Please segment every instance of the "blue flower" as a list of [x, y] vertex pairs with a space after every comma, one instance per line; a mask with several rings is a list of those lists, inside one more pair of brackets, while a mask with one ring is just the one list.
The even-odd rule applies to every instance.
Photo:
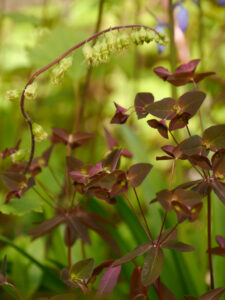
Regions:
[[[155, 27], [155, 29], [162, 33], [165, 33], [164, 29], [160, 23], [159, 25]], [[160, 53], [162, 53], [164, 51], [165, 47], [165, 46], [157, 44], [159, 54]]]
[[225, 6], [225, 0], [219, 0], [218, 3], [219, 6]]
[[188, 12], [182, 5], [180, 5], [177, 15], [177, 20], [179, 28], [184, 32], [187, 30], [188, 25], [189, 21], [189, 17]]

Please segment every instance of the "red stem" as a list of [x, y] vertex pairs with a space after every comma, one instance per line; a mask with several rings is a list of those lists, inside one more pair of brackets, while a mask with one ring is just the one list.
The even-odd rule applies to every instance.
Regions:
[[144, 225], [142, 221], [136, 212], [135, 209], [127, 196], [125, 192], [123, 194], [126, 199], [128, 202], [132, 210], [139, 221], [139, 222], [146, 234], [149, 238], [151, 242], [153, 242], [151, 236], [149, 236], [149, 234]]
[[162, 290], [160, 276], [157, 281], [158, 281], [158, 290], [159, 300], [163, 300]]
[[69, 271], [71, 268], [71, 264], [72, 266], [71, 261], [71, 233], [70, 228], [71, 227], [67, 226], [67, 242], [68, 258], [68, 267]]
[[134, 25], [128, 25], [111, 27], [96, 33], [87, 39], [86, 39], [72, 47], [66, 51], [58, 57], [37, 71], [33, 74], [31, 76], [27, 82], [22, 92], [20, 100], [20, 106], [21, 112], [25, 120], [28, 124], [30, 130], [31, 138], [31, 150], [29, 160], [26, 167], [24, 171], [25, 175], [28, 171], [33, 159], [35, 148], [35, 143], [34, 136], [32, 130], [32, 121], [29, 115], [25, 109], [25, 91], [28, 85], [29, 85], [41, 74], [49, 69], [60, 61], [75, 50], [79, 48], [85, 44], [86, 43], [93, 40], [102, 35], [110, 31], [112, 31], [122, 29], [137, 28], [141, 28], [141, 27], [154, 31], [158, 35], [158, 31], [153, 28], [143, 25], [138, 24]]
[[208, 242], [208, 257], [209, 261], [210, 277], [210, 283], [211, 289], [214, 289], [214, 284], [213, 267], [212, 261], [211, 244], [211, 191], [209, 191], [207, 197], [207, 224]]
[[150, 233], [150, 229], [145, 216], [143, 209], [141, 205], [141, 203], [136, 190], [137, 189], [133, 188], [138, 204], [139, 208], [143, 218], [145, 224], [150, 238], [153, 245], [153, 243], [154, 243], [151, 232]]

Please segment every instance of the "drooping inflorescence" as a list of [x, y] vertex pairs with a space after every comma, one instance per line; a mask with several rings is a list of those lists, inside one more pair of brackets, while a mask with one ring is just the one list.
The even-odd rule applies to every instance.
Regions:
[[134, 28], [128, 32], [124, 30], [112, 30], [106, 33], [102, 39], [97, 41], [97, 42], [93, 47], [87, 42], [82, 49], [84, 57], [88, 64], [92, 64], [95, 66], [101, 63], [105, 63], [109, 61], [110, 55], [112, 53], [122, 53], [129, 48], [130, 44], [141, 45], [155, 41], [161, 45], [165, 45], [167, 43], [167, 39], [165, 35], [161, 33], [156, 33], [152, 30], [143, 27], [139, 28]]

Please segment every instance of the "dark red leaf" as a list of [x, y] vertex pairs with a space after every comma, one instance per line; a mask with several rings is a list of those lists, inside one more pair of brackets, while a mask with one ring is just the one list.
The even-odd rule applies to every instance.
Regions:
[[134, 165], [133, 165], [129, 168], [127, 176], [129, 182], [132, 187], [136, 187], [140, 185], [146, 177], [150, 171], [152, 167], [152, 165], [147, 163], [139, 163]]
[[175, 71], [174, 74], [187, 73], [191, 73], [195, 72], [195, 70], [198, 65], [200, 61], [200, 59], [196, 59], [194, 60], [193, 60], [185, 64], [180, 65]]
[[198, 73], [194, 75], [194, 81], [197, 83], [204, 79], [205, 78], [209, 76], [217, 74], [214, 72], [205, 72], [203, 73]]
[[[177, 298], [167, 286], [161, 282], [161, 289], [163, 297], [163, 299], [168, 300], [178, 300]], [[155, 282], [154, 287], [158, 294], [158, 286]]]
[[169, 127], [169, 131], [171, 131], [183, 128], [187, 125], [189, 120], [191, 117], [192, 116], [188, 113], [185, 112], [180, 115], [176, 115], [170, 122]]
[[162, 250], [161, 249], [161, 248], [154, 247], [150, 249], [145, 259], [143, 267], [141, 276], [141, 280], [144, 286], [148, 286], [152, 284], [160, 275], [162, 271], [164, 259], [164, 255]]
[[154, 102], [154, 98], [152, 94], [150, 93], [138, 93], [135, 98], [134, 102], [135, 108], [138, 118], [139, 119], [145, 118], [148, 114], [149, 112], [147, 110], [148, 106], [152, 103]]
[[158, 131], [161, 135], [163, 137], [167, 139], [168, 139], [168, 131], [165, 120], [163, 120], [159, 121], [155, 119], [150, 119], [152, 120], [148, 120], [147, 122], [149, 126], [158, 130]]
[[91, 242], [88, 234], [88, 230], [86, 228], [80, 221], [76, 216], [65, 216], [64, 219], [65, 222], [69, 225], [76, 235], [80, 238], [85, 242], [89, 244], [91, 244]]
[[212, 169], [211, 164], [208, 158], [204, 156], [200, 155], [193, 155], [189, 157], [189, 161], [193, 164], [198, 166], [203, 169], [209, 171]]
[[134, 268], [131, 278], [130, 285], [130, 299], [133, 300], [142, 300], [147, 297], [147, 288], [142, 284], [141, 279], [141, 274], [142, 270], [141, 267], [138, 267]]
[[224, 205], [225, 203], [225, 184], [216, 180], [215, 179], [211, 185], [215, 193], [218, 197], [223, 203]]
[[111, 171], [113, 171], [118, 168], [120, 160], [121, 152], [123, 150], [119, 149], [118, 149], [111, 151], [107, 156], [102, 162], [102, 164], [103, 168], [107, 168]]
[[100, 274], [103, 269], [106, 268], [107, 268], [112, 265], [112, 264], [114, 260], [108, 260], [104, 262], [99, 265], [93, 270], [92, 277], [95, 277]]
[[[214, 255], [216, 255], [220, 256], [225, 257], [225, 248], [217, 247], [211, 249], [211, 253]], [[208, 251], [207, 252], [208, 254]]]
[[162, 67], [158, 67], [154, 69], [155, 74], [159, 77], [164, 80], [168, 79], [167, 78], [171, 73], [166, 69]]
[[111, 121], [111, 124], [124, 124], [127, 120], [129, 116], [127, 113], [126, 115], [127, 109], [124, 108], [120, 106], [116, 103], [114, 101], [114, 104], [116, 108], [116, 112], [114, 116]]
[[110, 150], [114, 150], [114, 147], [118, 147], [118, 143], [116, 139], [112, 137], [112, 136], [106, 128], [104, 127], [105, 132], [108, 146], [109, 151]]

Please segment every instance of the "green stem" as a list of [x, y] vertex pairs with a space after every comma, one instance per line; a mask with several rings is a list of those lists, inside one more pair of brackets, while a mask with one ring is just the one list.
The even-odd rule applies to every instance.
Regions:
[[[174, 35], [174, 26], [173, 9], [173, 0], [169, 0], [169, 27], [170, 45], [170, 60], [171, 72], [173, 72], [175, 70], [176, 66], [176, 49]], [[176, 87], [173, 84], [172, 86], [172, 97], [176, 99], [177, 97]]]

